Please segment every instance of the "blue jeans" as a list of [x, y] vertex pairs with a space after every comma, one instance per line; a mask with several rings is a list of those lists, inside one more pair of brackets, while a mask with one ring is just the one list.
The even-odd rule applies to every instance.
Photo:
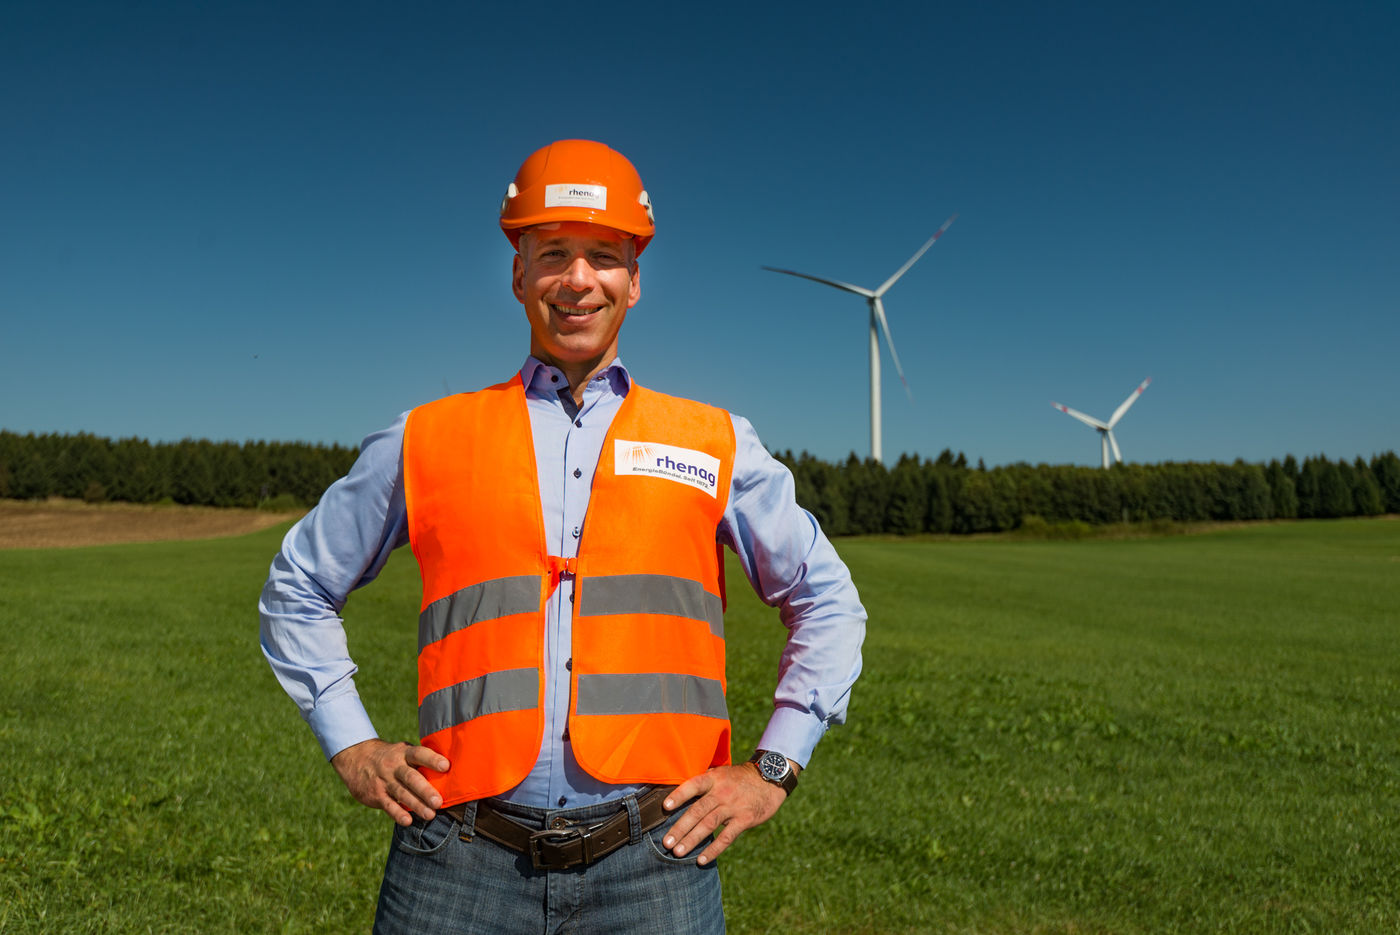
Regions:
[[[473, 837], [476, 805], [468, 802], [462, 824], [440, 812], [431, 823], [415, 818], [411, 827], [396, 826], [380, 892], [374, 928], [375, 935], [401, 935], [427, 933], [508, 933], [512, 935], [553, 935], [557, 933], [673, 933], [717, 935], [725, 930], [716, 862], [700, 868], [694, 861], [699, 848], [682, 858], [673, 857], [660, 843], [683, 808], [650, 832], [641, 833], [634, 800], [626, 804], [632, 816], [632, 842], [592, 864], [567, 870], [535, 870], [528, 857], [480, 836]], [[579, 823], [593, 823], [616, 815], [618, 804], [558, 810], [536, 809], [491, 799], [493, 808], [536, 830], [558, 816]]]

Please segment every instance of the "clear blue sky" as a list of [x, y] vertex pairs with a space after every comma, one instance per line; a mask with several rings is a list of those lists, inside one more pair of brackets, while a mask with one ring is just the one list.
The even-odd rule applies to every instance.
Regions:
[[955, 210], [961, 218], [885, 298], [891, 326], [915, 399], [909, 402], [885, 356], [885, 459], [951, 448], [988, 463], [1098, 463], [1096, 433], [1050, 408], [1052, 399], [1104, 419], [1145, 376], [1154, 382], [1115, 432], [1129, 462], [1365, 456], [1400, 447], [1400, 6], [1394, 3], [742, 4], [530, 7], [515, 4], [77, 3], [7, 0], [0, 20], [0, 428], [117, 437], [300, 440], [352, 444], [419, 402], [508, 378], [528, 351], [524, 319], [509, 290], [510, 249], [495, 224], [501, 193], [525, 154], [557, 137], [608, 141], [636, 163], [656, 204], [659, 232], [642, 261], [643, 296], [623, 331], [622, 356], [642, 384], [723, 405], [751, 418], [770, 449], [806, 449], [829, 461], [868, 450], [866, 310], [861, 298], [759, 268], [782, 266], [872, 287], [883, 281]]

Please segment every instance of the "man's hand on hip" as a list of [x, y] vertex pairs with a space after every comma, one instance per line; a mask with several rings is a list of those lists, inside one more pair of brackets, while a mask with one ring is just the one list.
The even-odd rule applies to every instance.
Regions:
[[788, 795], [781, 787], [763, 780], [751, 763], [713, 768], [678, 785], [664, 805], [669, 811], [695, 798], [668, 832], [663, 844], [676, 856], [684, 856], [723, 825], [723, 829], [698, 856], [697, 863], [705, 864], [714, 860], [744, 831], [772, 818]]
[[441, 797], [416, 767], [424, 767], [443, 773], [450, 767], [447, 759], [431, 749], [404, 743], [391, 743], [378, 739], [371, 739], [341, 750], [330, 761], [354, 798], [367, 807], [383, 810], [400, 825], [411, 825], [413, 812], [428, 822], [434, 818], [436, 808], [441, 807]]

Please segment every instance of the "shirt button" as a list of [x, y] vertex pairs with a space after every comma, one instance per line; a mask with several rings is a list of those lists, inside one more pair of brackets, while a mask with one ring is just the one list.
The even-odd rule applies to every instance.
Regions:
[[576, 468], [573, 472], [573, 477], [577, 478], [581, 477], [581, 469]]
[[570, 592], [569, 597], [569, 598], [570, 603], [574, 603], [575, 597], [574, 593]]
[[551, 379], [550, 377], [552, 383], [556, 383], [560, 380], [559, 379], [558, 375], [551, 375]]
[[557, 803], [559, 807], [564, 807], [567, 803], [567, 797], [561, 796]]
[[582, 427], [582, 423], [581, 420], [576, 420], [574, 424], [575, 424], [576, 427]]
[[569, 732], [567, 728], [565, 728], [562, 734], [561, 740], [565, 741], [569, 741], [570, 737]]
[[566, 662], [565, 666], [567, 671], [572, 671], [572, 660], [570, 657]]
[[580, 531], [579, 527], [575, 526], [572, 530], [573, 537], [578, 538], [580, 535]]

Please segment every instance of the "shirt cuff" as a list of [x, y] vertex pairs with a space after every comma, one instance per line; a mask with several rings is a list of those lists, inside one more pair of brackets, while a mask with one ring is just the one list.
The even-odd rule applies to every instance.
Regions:
[[805, 768], [809, 762], [814, 748], [825, 732], [826, 726], [820, 719], [808, 712], [788, 707], [777, 707], [773, 713], [759, 743], [759, 749], [777, 752]]
[[358, 695], [350, 692], [321, 703], [305, 716], [328, 761], [341, 751], [353, 745], [378, 736]]

